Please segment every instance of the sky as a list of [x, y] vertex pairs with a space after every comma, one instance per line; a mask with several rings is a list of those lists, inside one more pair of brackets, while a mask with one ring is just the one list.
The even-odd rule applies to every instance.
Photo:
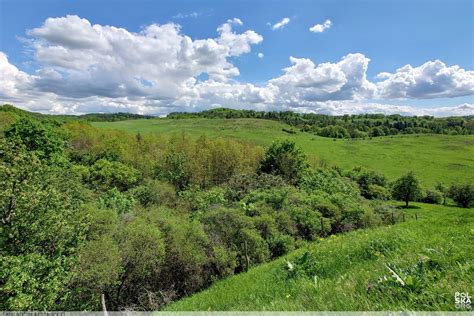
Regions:
[[335, 115], [366, 113], [448, 116], [474, 114], [474, 1], [449, 0], [353, 1], [227, 1], [61, 0], [0, 0], [0, 103], [9, 103], [31, 111], [59, 114], [77, 114], [95, 112], [128, 112], [157, 115], [178, 111], [198, 111], [219, 107], [261, 110], [287, 110]]

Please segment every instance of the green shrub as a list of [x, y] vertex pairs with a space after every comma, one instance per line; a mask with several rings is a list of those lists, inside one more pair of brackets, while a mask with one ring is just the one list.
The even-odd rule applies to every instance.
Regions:
[[272, 257], [272, 258], [276, 258], [280, 256], [284, 255], [294, 250], [295, 248], [295, 242], [293, 237], [279, 233], [277, 234], [272, 236], [267, 240]]
[[265, 155], [260, 165], [259, 171], [265, 173], [280, 176], [291, 184], [299, 184], [304, 172], [308, 167], [305, 154], [297, 147], [295, 143], [287, 140], [284, 141], [278, 141], [273, 143], [266, 150]]
[[98, 203], [99, 208], [106, 209], [111, 209], [115, 211], [119, 214], [123, 214], [129, 212], [133, 207], [135, 202], [132, 196], [125, 194], [121, 192], [115, 188], [107, 191], [103, 193], [99, 196]]
[[281, 177], [269, 174], [263, 173], [257, 174], [252, 173], [248, 174], [242, 174], [233, 176], [226, 185], [226, 198], [232, 201], [237, 201], [243, 199], [247, 194], [251, 192], [259, 189], [266, 190], [274, 188], [280, 188], [286, 185], [286, 184]]
[[436, 190], [427, 190], [425, 194], [421, 200], [422, 202], [432, 204], [441, 204], [443, 200], [443, 194], [440, 192]]
[[91, 166], [90, 171], [90, 180], [94, 186], [100, 189], [105, 190], [111, 189], [115, 187], [121, 191], [125, 191], [133, 187], [139, 182], [140, 174], [137, 170], [122, 163], [117, 161], [109, 161], [104, 159], [100, 159]]
[[474, 204], [474, 186], [470, 185], [471, 184], [467, 184], [465, 185], [452, 185], [449, 190], [449, 195], [456, 203], [459, 206], [467, 208]]

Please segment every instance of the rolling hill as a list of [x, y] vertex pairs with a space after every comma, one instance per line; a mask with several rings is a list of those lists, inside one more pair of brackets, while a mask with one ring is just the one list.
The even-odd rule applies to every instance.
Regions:
[[406, 222], [374, 229], [361, 230], [320, 240], [275, 261], [255, 267], [248, 272], [219, 281], [206, 290], [172, 304], [166, 309], [170, 311], [238, 311], [291, 311], [387, 310], [455, 310], [454, 292], [473, 292], [474, 265], [474, 214], [471, 209], [462, 209], [449, 206], [436, 206], [418, 203], [415, 208], [406, 211]]
[[152, 133], [168, 135], [179, 133], [185, 133], [193, 137], [204, 135], [211, 137], [228, 137], [264, 146], [269, 145], [273, 140], [285, 138], [293, 140], [306, 152], [313, 164], [335, 165], [345, 169], [361, 166], [384, 173], [391, 181], [412, 169], [421, 178], [423, 186], [432, 187], [438, 181], [448, 184], [460, 181], [470, 183], [474, 182], [474, 135], [407, 135], [378, 137], [370, 139], [359, 139], [355, 140], [326, 138], [299, 131], [283, 123], [268, 120], [254, 119], [209, 119], [195, 118], [193, 119], [158, 119], [134, 120], [115, 122], [92, 122], [96, 127], [117, 129], [137, 133]]

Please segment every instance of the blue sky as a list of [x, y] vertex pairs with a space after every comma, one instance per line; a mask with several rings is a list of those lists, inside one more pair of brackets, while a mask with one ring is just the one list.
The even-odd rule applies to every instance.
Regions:
[[[139, 102], [126, 110], [162, 114], [172, 109], [193, 110], [217, 106], [239, 107], [239, 101], [252, 99], [237, 85], [250, 84], [249, 90], [261, 88], [258, 94], [272, 97], [259, 97], [244, 106], [260, 109], [289, 109], [336, 114], [343, 112], [364, 112], [364, 104], [371, 104], [366, 111], [398, 112], [396, 106], [413, 108], [415, 115], [418, 108], [442, 108], [473, 104], [474, 38], [473, 1], [219, 1], [46, 1], [0, 0], [0, 49], [8, 58], [9, 73], [20, 71], [15, 77], [29, 76], [26, 80], [40, 93], [46, 93], [56, 98], [56, 111], [53, 105], [42, 108], [27, 97], [18, 95], [24, 82], [15, 82], [16, 94], [11, 91], [0, 92], [0, 101], [19, 101], [25, 107], [40, 111], [81, 112], [81, 103], [89, 103], [82, 109], [112, 111], [128, 102]], [[238, 75], [226, 75], [207, 83], [207, 88], [198, 86], [195, 95], [183, 100], [181, 96], [191, 91], [181, 90], [189, 78], [179, 82], [160, 82], [156, 77], [171, 74], [153, 73], [140, 74], [141, 67], [119, 71], [141, 77], [159, 90], [145, 89], [133, 96], [116, 93], [75, 93], [70, 87], [46, 85], [36, 77], [39, 70], [54, 70], [62, 76], [61, 81], [70, 81], [70, 86], [80, 86], [81, 82], [74, 82], [76, 68], [53, 62], [45, 54], [41, 57], [39, 45], [44, 48], [64, 45], [59, 42], [50, 42], [52, 34], [39, 31], [33, 35], [27, 30], [40, 29], [48, 18], [63, 18], [69, 15], [85, 19], [92, 25], [111, 26], [124, 29], [131, 34], [139, 34], [149, 25], [178, 24], [180, 35], [189, 37], [193, 40], [214, 39], [219, 43], [217, 27], [236, 17], [243, 23], [232, 22], [231, 33], [240, 34], [250, 30], [257, 34], [262, 40], [247, 38], [250, 48], [241, 53], [225, 53], [224, 59], [238, 70]], [[350, 74], [343, 71], [346, 79], [340, 77], [335, 66], [331, 70], [330, 78], [317, 79], [321, 74], [316, 67], [323, 63], [337, 64], [343, 57], [358, 52], [370, 61], [364, 73], [369, 84], [376, 84], [383, 80], [376, 76], [384, 72], [395, 75], [398, 69], [408, 64], [415, 68], [406, 75], [419, 86], [404, 87], [408, 90], [398, 94], [397, 77], [393, 77], [385, 84], [374, 88], [366, 87], [367, 93], [336, 93], [335, 89], [344, 89], [336, 80], [350, 81]], [[417, 77], [418, 67], [437, 59], [444, 64], [431, 66], [440, 73], [447, 67], [451, 77], [438, 79], [426, 78], [434, 72], [429, 69]], [[200, 68], [188, 75], [200, 82], [209, 81], [208, 69]], [[231, 101], [228, 97], [209, 99], [210, 90], [215, 94], [224, 93], [237, 94], [241, 97]], [[111, 82], [105, 87], [92, 87], [91, 92], [124, 85], [132, 91], [124, 78], [124, 82]], [[330, 27], [321, 32], [310, 32], [310, 27], [331, 20]], [[159, 86], [178, 87], [174, 96], [160, 94]], [[439, 88], [429, 87], [437, 93], [421, 93], [426, 87], [426, 82], [440, 84]], [[284, 18], [290, 22], [277, 30], [271, 27]], [[286, 72], [282, 69], [301, 64], [305, 75], [297, 69]], [[217, 91], [215, 80], [228, 85]], [[94, 80], [100, 78], [87, 72], [88, 79]], [[365, 63], [359, 57], [350, 63]], [[381, 104], [395, 106], [385, 111]], [[400, 108], [399, 113], [409, 112], [408, 108]], [[290, 63], [290, 55], [300, 60]], [[313, 66], [305, 64], [303, 59], [310, 60]], [[326, 112], [323, 102], [331, 104]], [[311, 78], [310, 82], [294, 82]], [[328, 88], [330, 82], [334, 83], [334, 88]], [[293, 83], [294, 89], [285, 89]], [[460, 74], [454, 67], [464, 70]], [[67, 36], [76, 37], [72, 31]]]

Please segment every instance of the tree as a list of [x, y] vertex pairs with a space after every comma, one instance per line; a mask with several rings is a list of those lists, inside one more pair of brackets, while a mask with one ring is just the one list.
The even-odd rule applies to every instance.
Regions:
[[81, 188], [79, 178], [72, 172], [55, 165], [46, 164], [36, 156], [36, 151], [27, 151], [24, 144], [9, 141], [0, 143], [0, 247], [1, 251], [0, 270], [0, 310], [52, 310], [67, 292], [67, 284], [71, 275], [71, 267], [77, 251], [84, 241], [85, 225], [76, 214], [86, 194]]
[[27, 150], [35, 152], [36, 156], [41, 159], [53, 160], [62, 154], [64, 142], [60, 135], [50, 128], [45, 126], [41, 123], [27, 118], [22, 118], [5, 131], [5, 138], [11, 142], [24, 145]]
[[295, 185], [300, 183], [302, 177], [304, 172], [308, 167], [306, 157], [299, 147], [298, 148], [294, 142], [287, 140], [283, 141], [278, 141], [273, 143], [266, 151], [263, 159], [261, 162], [259, 170], [261, 172], [280, 176], [290, 183]]
[[110, 292], [118, 284], [120, 274], [122, 270], [119, 249], [117, 245], [109, 235], [102, 235], [99, 239], [88, 241], [86, 245], [79, 251], [78, 257], [78, 261], [74, 269], [74, 275], [71, 281], [71, 285], [74, 289], [74, 293], [71, 297], [69, 304], [76, 309], [81, 309], [98, 310], [100, 306], [100, 296], [106, 292]]
[[467, 184], [465, 185], [452, 185], [449, 190], [449, 196], [455, 201], [457, 205], [465, 208], [469, 207], [474, 204], [474, 188], [471, 184]]
[[392, 191], [392, 195], [394, 199], [405, 201], [406, 204], [405, 207], [409, 207], [408, 206], [409, 201], [415, 201], [421, 194], [421, 188], [418, 180], [415, 176], [413, 172], [410, 171], [405, 175], [396, 180], [393, 186]]

